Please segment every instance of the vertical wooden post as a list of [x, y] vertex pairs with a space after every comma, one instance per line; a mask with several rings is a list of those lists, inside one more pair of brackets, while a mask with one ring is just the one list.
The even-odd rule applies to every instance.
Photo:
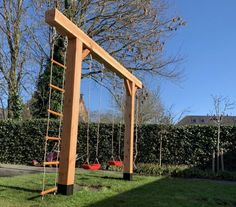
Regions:
[[135, 99], [136, 89], [137, 89], [134, 83], [135, 82], [131, 82], [126, 79], [127, 80], [124, 80], [126, 90], [126, 94], [125, 113], [125, 128], [124, 147], [124, 168], [123, 179], [126, 180], [132, 180], [133, 168], [133, 154], [134, 134], [134, 124], [135, 104]]
[[60, 163], [59, 168], [58, 189], [58, 193], [65, 195], [73, 195], [73, 189], [75, 173], [76, 151], [77, 141], [77, 137], [79, 113], [80, 91], [81, 74], [82, 64], [82, 48], [83, 44], [78, 38], [74, 38], [68, 40], [67, 57], [67, 63], [65, 85], [65, 94], [64, 103], [63, 120], [62, 139], [61, 144]]

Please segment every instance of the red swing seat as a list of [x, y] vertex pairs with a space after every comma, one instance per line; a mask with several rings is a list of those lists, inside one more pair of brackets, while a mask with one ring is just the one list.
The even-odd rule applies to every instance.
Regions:
[[123, 166], [123, 162], [119, 160], [109, 160], [108, 163], [108, 165], [112, 166], [116, 166], [119, 167]]
[[86, 170], [96, 171], [97, 170], [101, 169], [101, 164], [97, 163], [89, 164], [85, 163], [81, 165], [82, 168]]

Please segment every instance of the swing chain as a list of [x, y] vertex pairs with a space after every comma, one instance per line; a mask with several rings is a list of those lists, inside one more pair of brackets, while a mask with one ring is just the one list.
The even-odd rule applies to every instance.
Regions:
[[135, 148], [134, 163], [134, 168], [137, 169], [136, 162], [138, 154], [138, 140], [139, 124], [139, 120], [138, 122], [139, 116], [139, 98], [137, 94], [136, 97], [136, 110], [135, 125], [135, 129], [136, 127], [135, 134]]
[[[112, 129], [111, 142], [112, 140], [111, 147], [111, 160], [114, 160], [114, 133], [115, 117], [115, 111], [114, 109], [115, 105], [115, 101], [113, 97], [112, 102], [112, 106], [113, 110], [112, 115]], [[112, 84], [113, 88], [113, 92], [115, 92], [116, 87], [114, 86], [116, 86], [116, 82], [115, 77], [116, 79], [116, 75], [117, 74], [113, 73], [113, 79]]]
[[87, 155], [86, 159], [86, 163], [89, 164], [90, 158], [89, 148], [90, 134], [90, 97], [91, 99], [90, 95], [91, 96], [90, 92], [91, 88], [91, 81], [92, 77], [91, 75], [93, 63], [92, 64], [93, 59], [91, 54], [90, 53], [89, 68], [89, 74], [88, 78], [89, 76], [88, 87], [88, 112], [87, 127], [87, 144], [86, 155]]
[[124, 106], [123, 102], [124, 98], [124, 83], [122, 87], [121, 96], [120, 95], [121, 99], [121, 119], [119, 125], [119, 132], [118, 147], [118, 158], [120, 162], [121, 160], [121, 140], [122, 130], [122, 126], [123, 120], [122, 122], [124, 115]]
[[[101, 97], [102, 89], [102, 85], [101, 86], [100, 84], [99, 91], [99, 110], [98, 114], [99, 112], [98, 118], [97, 133], [96, 151], [96, 153], [95, 162], [99, 163], [98, 158], [99, 145], [100, 137], [100, 131], [101, 115]], [[103, 64], [101, 71], [101, 84], [102, 84], [102, 83], [104, 76], [104, 72], [105, 68]]]

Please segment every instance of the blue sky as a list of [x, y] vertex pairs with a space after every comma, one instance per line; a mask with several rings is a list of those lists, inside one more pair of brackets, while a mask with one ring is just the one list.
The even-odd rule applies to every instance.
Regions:
[[[179, 52], [184, 58], [183, 64], [179, 65], [180, 69], [184, 69], [184, 77], [179, 81], [160, 80], [151, 86], [154, 90], [159, 84], [161, 87], [161, 96], [163, 101], [167, 108], [173, 106], [173, 111], [176, 115], [187, 109], [189, 114], [196, 115], [200, 115], [209, 114], [212, 110], [212, 95], [221, 95], [229, 97], [231, 100], [236, 102], [236, 86], [235, 82], [236, 76], [236, 11], [235, 13], [236, 4], [236, 0], [169, 0], [171, 10], [170, 13], [175, 15], [182, 16], [187, 23], [187, 25], [178, 31], [169, 39], [166, 50], [166, 55], [175, 55]], [[90, 105], [93, 110], [98, 108], [97, 102], [99, 95], [96, 84], [91, 84], [91, 103]], [[102, 88], [102, 109], [107, 110], [111, 102], [108, 93]], [[81, 88], [83, 93], [87, 94], [87, 83], [83, 80]], [[236, 108], [228, 113], [231, 114], [236, 114]], [[86, 95], [85, 99], [87, 103]]]
[[[236, 76], [236, 14], [235, 10], [236, 6], [236, 0], [170, 0], [171, 11], [175, 14], [181, 15], [187, 22], [187, 26], [177, 32], [169, 41], [167, 49], [167, 54], [176, 54], [179, 50], [185, 61], [179, 66], [185, 70], [183, 81], [175, 83], [168, 81], [161, 81], [161, 93], [164, 103], [168, 106], [172, 106], [176, 114], [186, 109], [190, 110], [189, 114], [200, 115], [209, 114], [213, 106], [211, 95], [221, 95], [229, 97], [231, 101], [236, 101], [236, 86], [235, 82]], [[228, 113], [231, 114], [236, 114], [236, 108]]]

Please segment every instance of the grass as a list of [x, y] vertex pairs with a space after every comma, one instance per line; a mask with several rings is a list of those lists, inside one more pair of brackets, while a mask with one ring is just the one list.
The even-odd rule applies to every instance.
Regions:
[[[5, 178], [0, 178], [0, 206], [7, 207], [39, 207], [43, 206], [56, 207], [103, 207], [110, 206], [115, 207], [122, 206], [137, 207], [141, 206], [154, 207], [218, 207], [222, 206], [236, 207], [236, 183], [218, 182], [202, 180], [179, 179], [175, 178], [135, 176], [134, 181], [130, 182], [119, 179], [122, 174], [118, 173], [90, 172], [79, 170], [76, 176], [75, 192], [73, 196], [48, 195], [42, 200], [38, 195], [41, 187], [42, 175], [38, 174]], [[51, 173], [48, 177], [52, 180], [53, 176]]]

